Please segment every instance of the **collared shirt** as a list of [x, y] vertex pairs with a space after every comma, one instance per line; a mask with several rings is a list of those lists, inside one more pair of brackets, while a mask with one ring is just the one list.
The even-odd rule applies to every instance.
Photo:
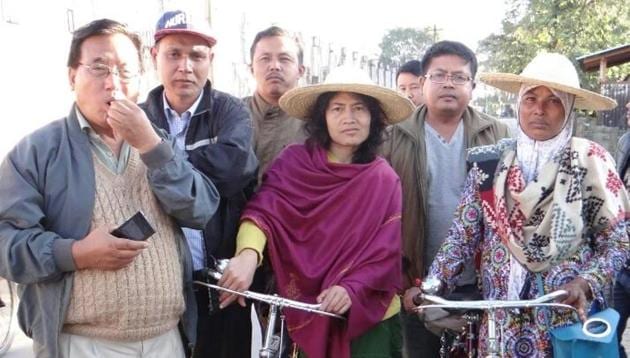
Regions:
[[96, 132], [82, 114], [77, 107], [76, 109], [76, 113], [80, 127], [88, 136], [90, 146], [97, 159], [109, 169], [109, 170], [118, 175], [124, 172], [127, 166], [131, 148], [127, 142], [123, 142], [119, 155], [116, 157], [110, 148]]
[[165, 95], [165, 91], [163, 94], [164, 112], [168, 122], [169, 127], [169, 131], [175, 140], [178, 147], [185, 151], [185, 140], [188, 127], [191, 119], [200, 103], [203, 94], [203, 90], [190, 108], [180, 115], [174, 110], [170, 106]]
[[[173, 137], [178, 148], [185, 150], [185, 143], [186, 135], [191, 119], [195, 112], [200, 102], [203, 95], [203, 90], [197, 99], [190, 108], [180, 115], [174, 110], [170, 106], [163, 92], [164, 112], [168, 123], [170, 135]], [[192, 256], [194, 270], [199, 270], [205, 268], [205, 247], [204, 243], [203, 232], [199, 230], [182, 227], [182, 230], [187, 240]]]

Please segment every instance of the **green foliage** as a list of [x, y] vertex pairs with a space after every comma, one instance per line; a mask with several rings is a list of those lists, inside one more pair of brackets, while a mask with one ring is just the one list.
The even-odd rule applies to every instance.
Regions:
[[433, 42], [433, 34], [430, 28], [421, 29], [413, 28], [396, 28], [388, 31], [384, 36], [380, 44], [381, 52], [380, 58], [381, 62], [387, 65], [396, 64], [400, 65], [407, 61], [414, 59], [419, 60], [427, 48], [431, 46]]
[[[577, 64], [574, 58], [627, 43], [630, 38], [630, 7], [627, 0], [507, 0], [509, 6], [499, 34], [492, 34], [480, 42], [479, 51], [487, 60], [482, 62], [486, 70], [515, 73], [519, 73], [530, 60], [540, 51], [558, 52], [564, 54]], [[593, 89], [597, 88], [597, 73], [580, 73], [583, 86]], [[612, 80], [619, 79], [624, 73], [628, 73], [628, 64], [615, 68], [610, 68], [608, 74]]]

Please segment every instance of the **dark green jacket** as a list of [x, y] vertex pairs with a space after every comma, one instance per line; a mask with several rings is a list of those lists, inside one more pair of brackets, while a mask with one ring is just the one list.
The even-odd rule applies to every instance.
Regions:
[[[416, 278], [422, 278], [424, 274], [424, 243], [427, 229], [426, 214], [428, 190], [427, 151], [425, 141], [424, 124], [427, 113], [427, 107], [423, 105], [416, 109], [410, 118], [389, 128], [389, 136], [383, 147], [383, 154], [400, 177], [403, 191], [403, 212], [402, 216], [403, 238], [403, 267], [409, 284]], [[471, 107], [467, 107], [463, 114], [465, 142], [466, 149], [482, 145], [495, 144], [499, 139], [509, 137], [508, 127], [489, 116], [475, 110]]]

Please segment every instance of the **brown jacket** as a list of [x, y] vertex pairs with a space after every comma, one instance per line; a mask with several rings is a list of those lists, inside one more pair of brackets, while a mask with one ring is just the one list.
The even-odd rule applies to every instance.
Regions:
[[254, 95], [243, 99], [249, 108], [252, 116], [253, 131], [252, 142], [252, 146], [259, 162], [258, 185], [261, 183], [263, 174], [282, 149], [290, 144], [304, 142], [305, 136], [303, 129], [303, 121], [289, 116], [277, 106], [274, 106], [268, 103], [260, 96], [256, 92]]
[[[426, 106], [421, 105], [412, 115], [409, 119], [389, 128], [390, 135], [383, 145], [382, 153], [390, 163], [400, 177], [403, 191], [403, 212], [402, 216], [403, 244], [403, 266], [405, 273], [406, 285], [412, 284], [414, 278], [424, 277], [424, 243], [427, 225], [426, 220], [427, 194], [428, 182], [424, 125], [427, 112]], [[465, 142], [466, 148], [483, 145], [494, 144], [500, 139], [509, 137], [508, 127], [489, 116], [468, 107], [463, 115]]]

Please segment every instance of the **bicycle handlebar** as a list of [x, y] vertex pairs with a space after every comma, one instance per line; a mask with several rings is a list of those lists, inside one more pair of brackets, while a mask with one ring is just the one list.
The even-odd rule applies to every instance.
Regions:
[[279, 307], [287, 307], [339, 319], [345, 320], [345, 317], [332, 313], [320, 310], [321, 304], [310, 304], [285, 298], [275, 295], [268, 295], [250, 291], [241, 292], [233, 290], [216, 285], [194, 280], [193, 283], [201, 285], [247, 298], [255, 300]]
[[[487, 300], [465, 301], [451, 301], [438, 296], [429, 295], [421, 293], [414, 297], [413, 301], [416, 306], [413, 311], [418, 312], [427, 308], [433, 308], [483, 310], [515, 308], [551, 307], [570, 309], [577, 310], [572, 306], [560, 303], [550, 302], [560, 297], [568, 295], [565, 290], [558, 290], [537, 298], [529, 300]], [[421, 302], [428, 301], [433, 304], [423, 305], [417, 304], [418, 300]]]

